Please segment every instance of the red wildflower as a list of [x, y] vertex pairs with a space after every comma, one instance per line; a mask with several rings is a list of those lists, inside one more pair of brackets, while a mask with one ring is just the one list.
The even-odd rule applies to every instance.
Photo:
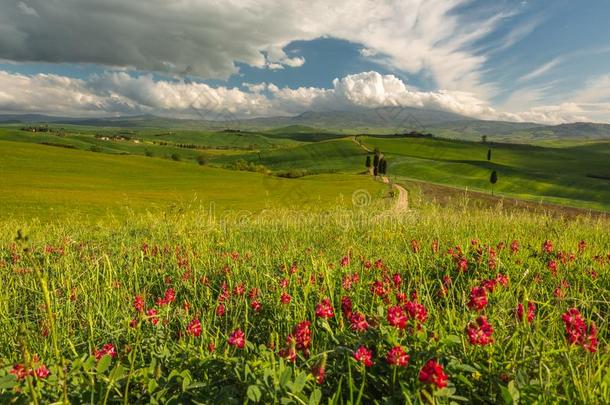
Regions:
[[296, 348], [300, 350], [307, 350], [311, 343], [311, 332], [310, 327], [311, 323], [308, 321], [302, 321], [293, 328], [293, 335], [296, 341]]
[[347, 296], [343, 296], [341, 299], [341, 308], [343, 315], [349, 318], [351, 316], [352, 312], [353, 305], [351, 299]]
[[259, 301], [255, 300], [253, 301], [252, 301], [250, 305], [252, 309], [256, 312], [260, 312], [262, 308], [262, 304]]
[[376, 269], [382, 269], [384, 266], [384, 264], [382, 260], [383, 259], [379, 259], [375, 261], [375, 265], [374, 263]]
[[420, 371], [419, 376], [419, 381], [428, 384], [434, 384], [439, 388], [443, 388], [447, 386], [448, 381], [448, 377], [445, 373], [442, 365], [431, 359], [424, 366]]
[[329, 298], [324, 298], [316, 307], [316, 316], [325, 319], [329, 318], [334, 317], [334, 311], [331, 303]]
[[395, 346], [389, 351], [386, 356], [386, 360], [389, 365], [394, 365], [403, 367], [407, 367], [410, 357], [404, 350], [401, 346]]
[[511, 250], [512, 253], [515, 254], [518, 252], [519, 248], [519, 242], [517, 240], [513, 240], [510, 246]]
[[374, 363], [372, 359], [373, 355], [372, 351], [368, 349], [364, 346], [360, 346], [355, 352], [353, 356], [356, 361], [360, 362], [366, 366], [364, 367], [369, 367], [373, 366]]
[[406, 314], [402, 308], [402, 307], [398, 306], [392, 306], [388, 308], [387, 319], [388, 323], [392, 326], [394, 326], [400, 329], [405, 329], [408, 319]]
[[413, 319], [421, 323], [425, 323], [427, 319], [427, 311], [424, 305], [413, 301], [408, 301], [405, 305], [405, 309], [408, 313], [411, 319]]
[[[528, 302], [527, 313], [527, 320], [530, 324], [532, 322], [535, 316], [535, 311], [536, 307], [534, 303], [530, 302]], [[522, 321], [524, 318], [524, 307], [522, 303], [519, 303], [516, 309], [516, 316], [518, 320]]]
[[222, 317], [225, 315], [226, 309], [224, 305], [223, 304], [219, 304], [216, 309], [216, 314], [218, 317]]
[[487, 279], [489, 280], [484, 280], [481, 285], [483, 288], [490, 292], [493, 292], [497, 283], [498, 282], [494, 279]]
[[297, 357], [296, 342], [294, 335], [288, 335], [286, 339], [287, 347], [279, 351], [279, 355], [284, 358], [288, 361], [293, 363], [295, 362]]
[[168, 288], [165, 292], [163, 298], [157, 298], [157, 302], [156, 300], [157, 305], [161, 306], [169, 304], [175, 301], [175, 292], [172, 288]]
[[387, 294], [382, 282], [378, 280], [377, 280], [372, 283], [371, 288], [371, 292], [376, 295], [380, 297], [385, 297]]
[[20, 364], [15, 364], [11, 370], [10, 369], [9, 373], [14, 375], [15, 376], [17, 380], [21, 380], [25, 379], [28, 374], [27, 370], [24, 365]]
[[556, 276], [557, 272], [557, 268], [558, 266], [556, 261], [552, 260], [551, 260], [547, 262], [547, 267], [550, 271], [553, 276]]
[[145, 303], [143, 297], [139, 295], [135, 296], [133, 304], [134, 309], [138, 312], [143, 312], [145, 307]]
[[402, 280], [400, 274], [396, 273], [392, 276], [392, 280], [396, 288], [400, 287]]
[[567, 341], [571, 344], [576, 344], [581, 346], [591, 352], [596, 352], [598, 343], [597, 336], [597, 330], [594, 324], [587, 326], [578, 309], [574, 308], [570, 308], [562, 315], [562, 319], [565, 325]]
[[509, 281], [508, 277], [507, 276], [502, 274], [503, 273], [499, 273], [496, 278], [496, 282], [505, 287], [508, 285]]
[[108, 355], [113, 358], [116, 357], [116, 351], [114, 347], [111, 343], [105, 343], [100, 350], [95, 349], [94, 352], [95, 359], [99, 361], [103, 356]]
[[583, 240], [581, 240], [578, 244], [578, 252], [581, 253], [585, 250], [586, 246], [586, 242]]
[[493, 328], [488, 322], [486, 316], [479, 316], [475, 323], [470, 322], [467, 328], [467, 333], [470, 343], [474, 345], [484, 345], [491, 344], [493, 341], [492, 333], [493, 335]]
[[471, 310], [475, 310], [479, 311], [485, 308], [488, 302], [486, 289], [483, 287], [474, 287], [471, 291], [470, 296], [470, 300], [468, 306]]
[[236, 330], [232, 332], [228, 340], [228, 344], [237, 348], [240, 349], [244, 348], [246, 341], [244, 332], [240, 329], [236, 329]]
[[553, 249], [553, 243], [549, 240], [547, 240], [543, 243], [542, 250], [545, 253], [552, 253]]
[[411, 246], [412, 250], [414, 253], [418, 253], [420, 249], [420, 246], [418, 241], [414, 239], [412, 240], [411, 241]]
[[366, 319], [365, 315], [359, 312], [354, 312], [356, 313], [352, 313], [349, 317], [350, 324], [350, 328], [354, 331], [360, 332], [365, 331], [368, 329], [369, 325]]
[[457, 262], [458, 264], [458, 271], [460, 272], [464, 272], [468, 270], [468, 262], [466, 258], [462, 257], [460, 258], [459, 258]]
[[244, 294], [246, 290], [246, 288], [243, 283], [239, 283], [233, 290], [233, 294], [237, 296], [240, 296]]
[[260, 295], [260, 291], [259, 289], [254, 287], [255, 288], [251, 288], [248, 294], [248, 298], [251, 300], [253, 300], [258, 297], [259, 293]]
[[50, 373], [50, 372], [47, 367], [43, 364], [42, 365], [38, 367], [35, 371], [35, 376], [40, 379], [44, 379], [48, 377]]
[[146, 311], [146, 315], [148, 316], [150, 320], [153, 325], [157, 325], [158, 321], [157, 310], [153, 308]]
[[312, 367], [311, 372], [315, 379], [317, 384], [323, 384], [324, 380], [325, 380], [325, 376], [326, 358], [324, 357], [323, 356], [322, 360]]
[[353, 282], [352, 281], [352, 277], [349, 275], [347, 275], [343, 277], [342, 282], [342, 288], [345, 290], [350, 290], [352, 287]]
[[341, 261], [340, 265], [344, 267], [349, 265], [350, 261], [350, 260], [349, 256], [345, 255], [341, 260]]
[[201, 336], [202, 328], [201, 323], [199, 319], [195, 318], [188, 324], [187, 329], [187, 333], [192, 336], [197, 337]]
[[291, 297], [290, 295], [286, 293], [282, 293], [280, 299], [280, 300], [282, 304], [289, 304], [291, 301]]

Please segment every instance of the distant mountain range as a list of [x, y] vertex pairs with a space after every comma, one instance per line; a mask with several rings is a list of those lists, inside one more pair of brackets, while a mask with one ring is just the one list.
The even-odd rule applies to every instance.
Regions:
[[514, 142], [565, 140], [610, 140], [610, 124], [590, 123], [575, 123], [555, 125], [479, 120], [453, 113], [435, 110], [404, 107], [386, 107], [375, 109], [365, 109], [350, 111], [306, 112], [292, 117], [271, 117], [247, 119], [232, 119], [230, 115], [221, 115], [219, 120], [204, 120], [167, 118], [149, 115], [100, 118], [82, 118], [54, 117], [36, 114], [18, 115], [0, 115], [0, 123], [14, 123], [33, 124], [46, 123], [56, 125], [78, 125], [131, 128], [143, 128], [147, 127], [162, 128], [215, 130], [232, 129], [265, 131], [288, 127], [297, 128], [301, 131], [308, 131], [350, 133], [401, 133], [414, 131], [422, 133], [430, 133], [437, 136], [473, 140], [480, 139], [484, 134], [490, 140]]

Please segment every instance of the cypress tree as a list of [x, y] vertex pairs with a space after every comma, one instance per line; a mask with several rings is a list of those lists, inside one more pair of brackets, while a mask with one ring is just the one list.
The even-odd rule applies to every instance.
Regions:
[[498, 179], [497, 172], [493, 170], [490, 176], [490, 180], [489, 180], [492, 186], [492, 196], [494, 195], [493, 188], [493, 186], [497, 183]]

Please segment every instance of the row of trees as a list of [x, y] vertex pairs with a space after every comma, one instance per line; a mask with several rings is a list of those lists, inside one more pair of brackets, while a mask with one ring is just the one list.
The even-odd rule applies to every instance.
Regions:
[[373, 173], [375, 176], [380, 175], [385, 175], [387, 172], [387, 162], [384, 157], [376, 147], [373, 158], [371, 163], [371, 156], [367, 154], [365, 165], [368, 169], [373, 168]]

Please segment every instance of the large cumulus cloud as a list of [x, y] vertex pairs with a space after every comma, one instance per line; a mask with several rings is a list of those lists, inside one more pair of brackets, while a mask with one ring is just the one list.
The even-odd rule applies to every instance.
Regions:
[[[31, 76], [0, 71], [0, 112], [31, 112], [71, 116], [101, 116], [145, 113], [185, 118], [222, 119], [225, 114], [240, 118], [295, 115], [307, 111], [349, 110], [359, 108], [372, 108], [388, 106], [404, 106], [443, 110], [477, 118], [550, 123], [590, 120], [608, 113], [609, 104], [604, 102], [593, 84], [578, 97], [579, 102], [535, 108], [524, 112], [499, 112], [471, 93], [448, 90], [425, 92], [414, 89], [393, 75], [382, 75], [376, 72], [364, 72], [335, 79], [329, 89], [312, 87], [280, 88], [273, 84], [263, 83], [245, 84], [239, 89], [181, 80], [155, 80], [151, 74], [134, 76], [126, 72], [110, 72], [84, 79], [42, 74]], [[603, 78], [598, 83], [610, 83], [609, 79]]]

